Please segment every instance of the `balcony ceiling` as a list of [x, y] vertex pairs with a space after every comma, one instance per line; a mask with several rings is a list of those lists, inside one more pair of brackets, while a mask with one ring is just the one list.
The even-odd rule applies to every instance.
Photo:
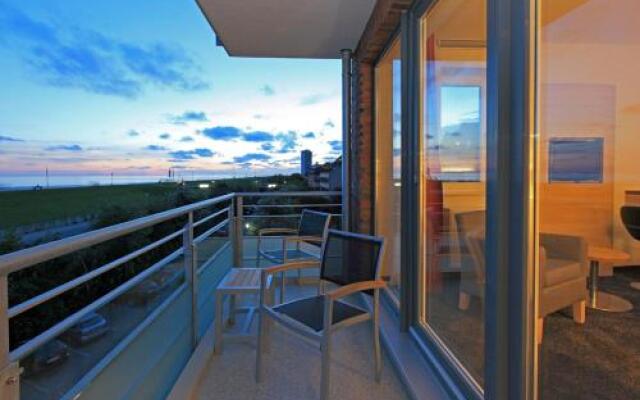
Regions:
[[376, 0], [196, 0], [201, 9], [226, 49], [231, 56], [248, 57], [301, 58], [331, 59], [340, 57], [340, 49], [355, 49], [375, 4]]

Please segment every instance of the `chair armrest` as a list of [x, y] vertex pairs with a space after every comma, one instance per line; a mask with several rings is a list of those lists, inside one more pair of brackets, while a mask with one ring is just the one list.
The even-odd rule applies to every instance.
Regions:
[[288, 236], [283, 238], [285, 242], [314, 242], [320, 244], [322, 244], [323, 239], [322, 237], [312, 236]]
[[326, 293], [327, 298], [332, 301], [349, 295], [355, 293], [367, 290], [380, 289], [386, 287], [386, 282], [379, 280], [373, 281], [364, 281], [358, 282], [343, 286]]
[[258, 231], [258, 235], [261, 236], [271, 234], [279, 233], [296, 234], [298, 231], [296, 229], [288, 228], [263, 228]]
[[566, 235], [560, 234], [542, 233], [540, 236], [540, 245], [545, 248], [546, 256], [548, 258], [558, 258], [579, 261], [581, 262], [586, 261], [586, 252], [587, 252], [585, 240], [579, 236]]
[[263, 268], [263, 275], [272, 275], [281, 272], [285, 272], [285, 271], [319, 267], [321, 261], [311, 260], [306, 261], [292, 262], [274, 266], [265, 268]]

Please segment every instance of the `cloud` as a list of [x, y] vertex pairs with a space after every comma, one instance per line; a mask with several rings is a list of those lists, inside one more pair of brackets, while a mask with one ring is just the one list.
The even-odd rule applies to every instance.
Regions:
[[266, 96], [271, 96], [275, 95], [275, 91], [273, 87], [269, 85], [266, 84], [259, 89], [262, 94]]
[[169, 120], [174, 124], [179, 125], [183, 125], [190, 122], [204, 122], [208, 121], [208, 117], [207, 117], [206, 113], [202, 112], [190, 111], [186, 111], [180, 115], [176, 115], [170, 116]]
[[261, 149], [265, 151], [271, 151], [276, 147], [271, 143], [264, 143], [261, 145]]
[[329, 119], [324, 123], [324, 127], [330, 128], [334, 128], [335, 127], [335, 123], [330, 119]]
[[291, 152], [295, 150], [297, 146], [297, 133], [293, 131], [290, 131], [286, 133], [280, 133], [276, 136], [276, 140], [280, 141], [281, 146], [277, 153], [287, 153]]
[[325, 101], [329, 99], [330, 97], [329, 95], [320, 93], [315, 93], [317, 94], [313, 94], [306, 96], [302, 97], [299, 104], [303, 106], [305, 106], [314, 105]]
[[268, 119], [269, 117], [267, 115], [263, 114], [254, 114], [253, 117], [255, 119]]
[[72, 145], [59, 145], [46, 147], [45, 150], [50, 151], [62, 151], [79, 152], [83, 150], [81, 146], [76, 144]]
[[0, 142], [23, 142], [24, 140], [13, 137], [8, 136], [4, 136], [0, 135]]
[[136, 137], [140, 136], [140, 133], [137, 131], [132, 129], [127, 132], [127, 135], [130, 137]]
[[166, 147], [158, 145], [149, 145], [145, 147], [144, 146], [144, 150], [153, 151], [164, 151], [168, 150]]
[[187, 136], [183, 136], [180, 140], [180, 142], [190, 142], [194, 141], [194, 138], [190, 136], [186, 135]]
[[185, 92], [190, 92], [208, 89], [209, 85], [197, 76], [198, 65], [180, 46], [163, 43], [136, 44], [111, 38], [93, 30], [61, 26], [35, 19], [24, 13], [11, 7], [3, 6], [0, 10], [0, 36], [8, 40], [0, 41], [0, 45], [12, 46], [34, 73], [29, 75], [44, 83], [56, 87], [80, 89], [91, 93], [128, 98], [135, 98], [141, 95], [147, 87], [151, 86]]
[[274, 140], [274, 135], [270, 133], [262, 131], [255, 131], [251, 132], [245, 132], [242, 139], [248, 142], [266, 142]]
[[207, 128], [201, 131], [202, 134], [209, 138], [214, 140], [218, 140], [227, 141], [236, 139], [242, 136], [242, 132], [239, 128], [227, 126], [225, 127], [215, 127]]
[[312, 139], [316, 138], [316, 136], [314, 132], [309, 132], [302, 134], [302, 136], [303, 138]]
[[159, 135], [159, 138], [163, 140], [167, 140], [172, 136], [168, 133], [163, 133]]
[[342, 151], [342, 141], [338, 140], [332, 140], [334, 141], [329, 141], [328, 143], [333, 151], [338, 152]]
[[272, 158], [270, 155], [262, 153], [248, 153], [244, 155], [236, 157], [233, 158], [234, 163], [249, 163], [253, 161], [260, 161], [264, 162], [268, 161]]
[[199, 157], [204, 158], [208, 158], [213, 157], [216, 153], [209, 149], [203, 148], [199, 148], [191, 150], [183, 150], [171, 152], [169, 154], [172, 162], [180, 162], [195, 159]]

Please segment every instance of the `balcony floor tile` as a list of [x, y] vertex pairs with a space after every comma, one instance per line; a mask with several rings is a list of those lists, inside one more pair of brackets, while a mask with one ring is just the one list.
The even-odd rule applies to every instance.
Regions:
[[[275, 325], [271, 335], [271, 352], [265, 353], [263, 383], [257, 384], [254, 379], [255, 363], [255, 344], [225, 341], [223, 354], [211, 357], [194, 398], [201, 400], [211, 399], [222, 400], [286, 400], [319, 399], [320, 369], [320, 351], [316, 345]], [[334, 336], [332, 353], [331, 390], [331, 398], [348, 400], [353, 399], [382, 400], [409, 399], [387, 356], [383, 358], [383, 375], [380, 383], [374, 382], [371, 323], [365, 323], [358, 326], [350, 327], [337, 332]], [[290, 285], [286, 297], [314, 293], [315, 287]]]

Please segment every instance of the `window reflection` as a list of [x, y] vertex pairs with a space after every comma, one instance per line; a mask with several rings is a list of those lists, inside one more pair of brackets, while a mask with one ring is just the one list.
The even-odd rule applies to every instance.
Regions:
[[401, 74], [400, 43], [399, 39], [395, 39], [389, 49], [381, 59], [375, 69], [375, 113], [376, 117], [375, 134], [376, 162], [376, 189], [375, 218], [376, 234], [385, 238], [385, 250], [383, 264], [383, 276], [388, 282], [391, 294], [397, 301], [399, 297], [400, 283], [400, 252], [401, 182]]
[[422, 86], [422, 104], [423, 114], [421, 128], [422, 155], [421, 164], [421, 220], [423, 321], [477, 383], [482, 386], [484, 364], [484, 298], [485, 276], [484, 253], [485, 231], [486, 133], [485, 127], [486, 49], [486, 2], [478, 0], [465, 1], [441, 0], [423, 17], [421, 30]]

